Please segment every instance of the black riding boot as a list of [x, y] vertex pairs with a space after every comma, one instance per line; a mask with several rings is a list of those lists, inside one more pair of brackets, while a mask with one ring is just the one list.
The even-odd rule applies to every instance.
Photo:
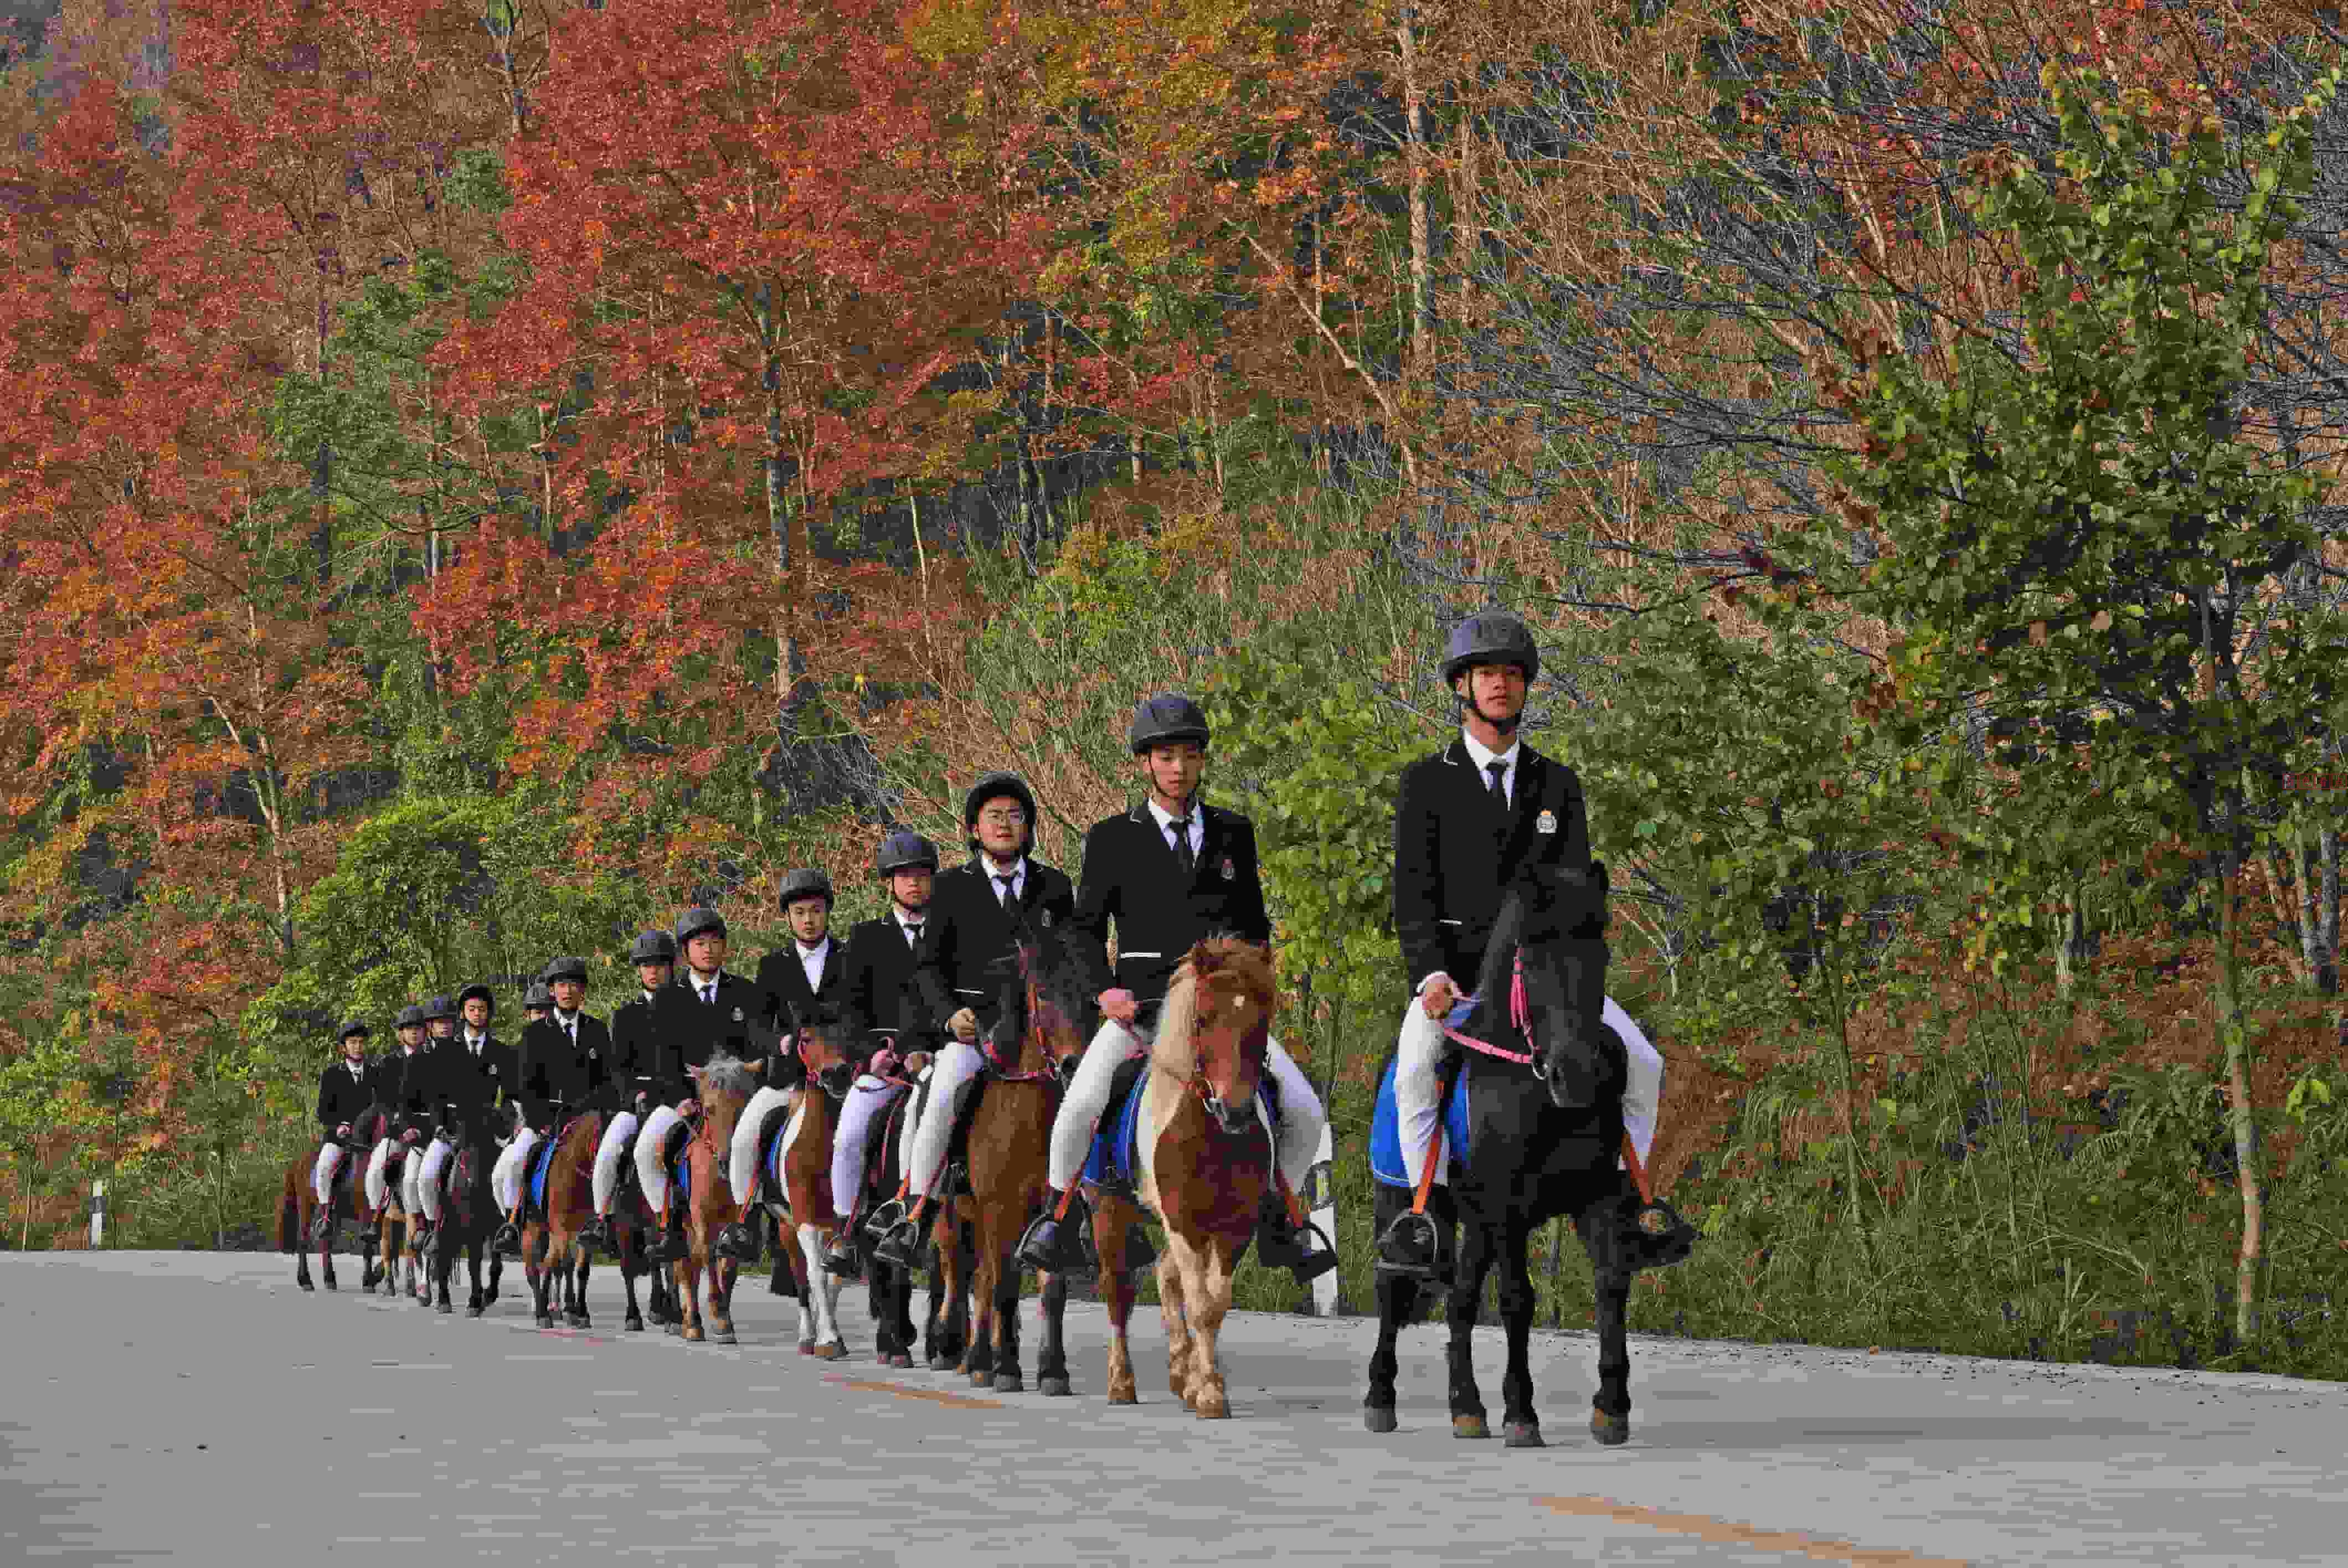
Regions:
[[1308, 1224], [1301, 1227], [1292, 1221], [1280, 1194], [1267, 1194], [1261, 1207], [1256, 1238], [1258, 1259], [1266, 1266], [1289, 1268], [1300, 1284], [1305, 1284], [1337, 1266], [1335, 1253], [1324, 1245], [1316, 1248], [1313, 1242], [1321, 1239], [1317, 1228]]
[[1081, 1239], [1092, 1218], [1081, 1193], [1067, 1194], [1066, 1218], [1057, 1218], [1064, 1194], [1055, 1189], [1048, 1193], [1044, 1214], [1029, 1226], [1015, 1248], [1014, 1256], [1020, 1264], [1045, 1273], [1078, 1272], [1090, 1265]]
[[893, 1226], [874, 1248], [874, 1258], [900, 1267], [912, 1268], [919, 1265], [924, 1231], [932, 1214], [931, 1200], [925, 1197], [918, 1201], [910, 1215]]

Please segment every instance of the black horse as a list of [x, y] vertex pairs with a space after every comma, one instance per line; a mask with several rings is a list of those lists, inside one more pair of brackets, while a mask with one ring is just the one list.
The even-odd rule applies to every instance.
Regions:
[[[479, 1317], [498, 1297], [503, 1258], [487, 1245], [501, 1217], [489, 1193], [489, 1173], [499, 1153], [491, 1124], [496, 1112], [484, 1108], [469, 1114], [453, 1102], [443, 1102], [441, 1126], [456, 1148], [448, 1170], [440, 1219], [427, 1239], [424, 1248], [427, 1271], [427, 1301], [443, 1316], [454, 1312], [448, 1284], [460, 1252], [469, 1270], [468, 1317]], [[490, 1276], [484, 1288], [481, 1267], [486, 1255]]]
[[[1629, 1059], [1622, 1038], [1602, 1021], [1607, 955], [1603, 865], [1591, 870], [1531, 866], [1511, 886], [1488, 946], [1475, 1008], [1458, 1033], [1529, 1060], [1511, 1061], [1463, 1047], [1446, 1076], [1466, 1072], [1468, 1157], [1429, 1192], [1424, 1218], [1436, 1228], [1437, 1265], [1432, 1278], [1380, 1265], [1376, 1285], [1381, 1334], [1369, 1369], [1365, 1423], [1375, 1433], [1395, 1430], [1396, 1336], [1456, 1255], [1447, 1295], [1449, 1401], [1456, 1437], [1489, 1436], [1471, 1361], [1471, 1336], [1487, 1273], [1501, 1266], [1498, 1305], [1509, 1352], [1502, 1386], [1507, 1445], [1542, 1447], [1527, 1355], [1536, 1296], [1529, 1266], [1529, 1238], [1540, 1224], [1569, 1214], [1594, 1266], [1601, 1382], [1592, 1404], [1591, 1435], [1609, 1446], [1627, 1441], [1631, 1405], [1625, 1314], [1631, 1281], [1637, 1271], [1685, 1258], [1694, 1235], [1667, 1206], [1646, 1200], [1617, 1163], [1624, 1146], [1623, 1102]], [[1412, 1206], [1414, 1190], [1378, 1183], [1375, 1235]]]

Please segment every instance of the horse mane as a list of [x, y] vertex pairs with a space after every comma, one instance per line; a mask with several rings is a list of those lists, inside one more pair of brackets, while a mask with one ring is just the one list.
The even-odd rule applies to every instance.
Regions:
[[1200, 988], [1209, 985], [1237, 989], [1255, 1002], [1267, 1025], [1277, 992], [1273, 968], [1261, 948], [1242, 938], [1212, 936], [1199, 942], [1185, 958], [1169, 986], [1152, 1047], [1152, 1061], [1162, 1071], [1186, 1081], [1198, 1071], [1194, 1037]]
[[1476, 1021], [1489, 1029], [1494, 1020], [1508, 1020], [1507, 1002], [1517, 955], [1526, 929], [1528, 889], [1521, 879], [1508, 891], [1488, 940], [1475, 992], [1478, 1000]]
[[757, 1091], [757, 1083], [748, 1063], [729, 1055], [714, 1055], [703, 1064], [700, 1083], [722, 1094], [734, 1095], [747, 1099]]

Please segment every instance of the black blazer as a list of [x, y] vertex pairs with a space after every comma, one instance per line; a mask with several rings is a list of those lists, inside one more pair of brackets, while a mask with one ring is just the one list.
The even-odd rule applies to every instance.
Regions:
[[[1162, 999], [1177, 968], [1194, 943], [1211, 934], [1231, 934], [1262, 945], [1271, 939], [1271, 924], [1262, 888], [1254, 830], [1247, 816], [1212, 805], [1200, 806], [1202, 845], [1194, 873], [1186, 878], [1169, 838], [1147, 804], [1094, 825], [1086, 839], [1081, 883], [1073, 919], [1077, 948], [1092, 976], [1094, 995], [1119, 986], [1145, 1003]], [[1116, 921], [1119, 951], [1113, 976], [1106, 952], [1110, 920]]]
[[[996, 961], [1013, 955], [1013, 926], [993, 881], [977, 858], [942, 872], [935, 880], [914, 980], [931, 1027], [942, 1030], [946, 1020], [965, 1005], [973, 1009], [982, 1032], [991, 1027], [999, 1009], [1004, 977], [988, 971]], [[1025, 919], [1037, 927], [1068, 925], [1075, 913], [1075, 890], [1066, 875], [1029, 856], [1018, 904]]]
[[852, 1027], [897, 1035], [899, 1050], [911, 1050], [929, 1038], [934, 1026], [919, 1002], [915, 983], [918, 958], [892, 914], [859, 923], [850, 930], [842, 953], [841, 981], [835, 1002], [847, 1014]]
[[411, 1053], [401, 1050], [386, 1056], [376, 1064], [376, 1071], [383, 1075], [381, 1097], [393, 1110], [396, 1116], [411, 1125], [422, 1122], [428, 1130], [427, 1111], [425, 1102], [431, 1068], [428, 1042]]
[[514, 1093], [530, 1125], [542, 1133], [552, 1131], [548, 1121], [553, 1102], [561, 1102], [572, 1114], [605, 1102], [613, 1049], [611, 1033], [603, 1022], [582, 1011], [579, 1015], [576, 1050], [551, 1016], [526, 1026], [517, 1050], [518, 1065]]
[[664, 1086], [662, 1064], [662, 1011], [675, 1000], [674, 987], [664, 987], [658, 993], [640, 994], [615, 1009], [609, 1029], [611, 1045], [604, 1091], [604, 1108], [613, 1112], [631, 1110], [638, 1091], [650, 1093]]
[[821, 1003], [836, 1006], [843, 989], [848, 966], [842, 942], [832, 938], [821, 968], [819, 985], [810, 989], [794, 940], [762, 958], [754, 983], [767, 997], [767, 1026], [779, 1033], [791, 1031]]
[[339, 1057], [322, 1071], [315, 1116], [325, 1136], [332, 1137], [339, 1126], [355, 1121], [377, 1101], [381, 1074], [376, 1063], [362, 1060], [358, 1077], [355, 1080], [345, 1061]]
[[663, 1085], [654, 1101], [674, 1105], [695, 1095], [696, 1086], [685, 1069], [699, 1066], [719, 1052], [747, 1060], [764, 1056], [775, 1042], [764, 1021], [768, 1010], [766, 993], [751, 979], [721, 969], [715, 1005], [704, 1003], [691, 981], [690, 968], [681, 968], [671, 996], [660, 1009], [655, 1077]]
[[1589, 870], [1591, 858], [1582, 790], [1572, 768], [1521, 745], [1511, 806], [1504, 815], [1489, 801], [1488, 782], [1459, 737], [1441, 752], [1411, 764], [1401, 774], [1395, 828], [1394, 922], [1412, 985], [1438, 970], [1449, 974], [1462, 991], [1474, 988], [1506, 886], [1522, 866], [1538, 863]]
[[511, 1100], [519, 1091], [518, 1071], [512, 1050], [490, 1032], [486, 1035], [479, 1057], [474, 1057], [461, 1032], [444, 1041], [429, 1042], [420, 1055], [425, 1063], [428, 1099], [424, 1110], [436, 1117], [444, 1102], [453, 1104], [469, 1136], [485, 1136], [498, 1130], [489, 1126], [489, 1115], [503, 1100]]

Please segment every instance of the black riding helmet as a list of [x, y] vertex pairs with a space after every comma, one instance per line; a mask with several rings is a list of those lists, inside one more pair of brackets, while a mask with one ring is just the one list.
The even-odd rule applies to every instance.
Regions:
[[336, 1037], [337, 1045], [355, 1035], [364, 1038], [371, 1037], [371, 1030], [363, 1020], [354, 1017], [344, 1023]]
[[557, 980], [571, 979], [585, 984], [589, 979], [587, 960], [582, 957], [565, 956], [553, 958], [545, 966], [539, 978], [541, 983], [549, 987]]
[[1130, 750], [1137, 756], [1157, 745], [1192, 741], [1204, 749], [1210, 743], [1210, 730], [1202, 710], [1188, 695], [1164, 692], [1145, 699], [1136, 709], [1128, 732]]
[[678, 952], [682, 952], [695, 935], [714, 933], [721, 937], [727, 935], [726, 924], [722, 917], [715, 910], [705, 907], [693, 907], [678, 917], [675, 931], [675, 939]]
[[833, 886], [827, 874], [819, 868], [798, 868], [788, 872], [782, 881], [778, 897], [778, 909], [787, 912], [793, 903], [804, 898], [821, 897], [828, 910], [833, 907], [835, 897]]
[[413, 1027], [421, 1028], [427, 1023], [426, 1009], [421, 1006], [412, 1003], [402, 1008], [395, 1018], [395, 1030]]
[[1022, 854], [1033, 851], [1037, 814], [1035, 800], [1028, 786], [1017, 775], [1003, 771], [982, 776], [966, 795], [963, 815], [966, 831], [970, 834], [970, 845], [973, 853], [983, 852], [975, 835], [976, 822], [984, 806], [997, 798], [1011, 798], [1022, 806], [1026, 821]]
[[1515, 664], [1522, 670], [1529, 683], [1539, 677], [1540, 662], [1537, 641], [1522, 620], [1509, 612], [1494, 610], [1480, 612], [1457, 624], [1449, 634], [1442, 679], [1448, 687], [1466, 671], [1478, 664]]
[[677, 942], [669, 932], [663, 930], [644, 930], [636, 937], [631, 950], [631, 963], [639, 965], [656, 963], [675, 963], [678, 956]]
[[551, 1009], [555, 1005], [549, 983], [542, 979], [533, 982], [525, 992], [522, 1004], [526, 1009]]
[[459, 1016], [458, 1005], [448, 995], [441, 994], [430, 999], [422, 1010], [423, 1020], [427, 1023], [440, 1020], [457, 1020]]
[[476, 982], [465, 987], [457, 996], [452, 1012], [453, 1016], [461, 1017], [462, 1009], [466, 1002], [477, 994], [488, 1001], [492, 1019], [495, 1012], [495, 993], [491, 987], [483, 982]]
[[901, 829], [888, 835], [878, 848], [875, 858], [876, 874], [884, 879], [898, 871], [920, 868], [936, 872], [941, 865], [937, 846], [924, 836], [911, 831]]

